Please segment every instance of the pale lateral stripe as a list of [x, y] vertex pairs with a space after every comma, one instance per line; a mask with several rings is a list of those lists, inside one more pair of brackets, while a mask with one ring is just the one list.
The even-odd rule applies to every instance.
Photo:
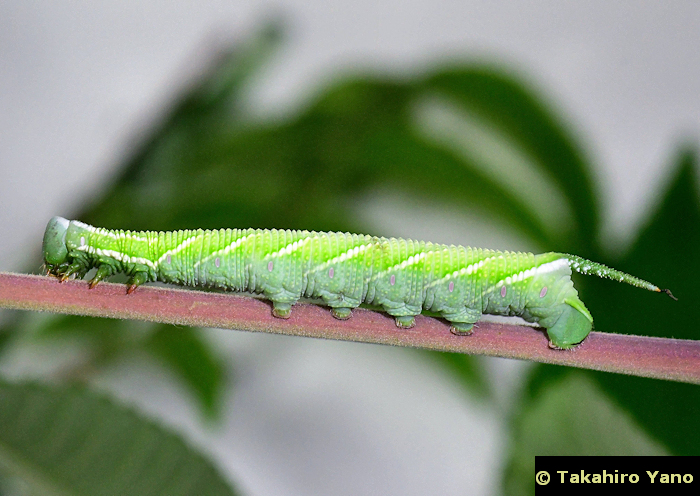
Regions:
[[152, 262], [152, 261], [142, 257], [132, 257], [130, 256], [115, 250], [110, 250], [96, 249], [87, 245], [77, 248], [80, 250], [94, 255], [110, 257], [124, 263], [138, 263], [146, 265], [155, 270], [157, 265], [157, 263]]
[[156, 270], [157, 268], [163, 260], [167, 259], [168, 255], [175, 255], [198, 239], [203, 235], [199, 234], [187, 239], [174, 248], [166, 251], [158, 260], [154, 262], [144, 257], [132, 257], [116, 250], [110, 250], [94, 249], [88, 245], [78, 248], [81, 250], [94, 254], [108, 256], [127, 263], [140, 263], [148, 266]]

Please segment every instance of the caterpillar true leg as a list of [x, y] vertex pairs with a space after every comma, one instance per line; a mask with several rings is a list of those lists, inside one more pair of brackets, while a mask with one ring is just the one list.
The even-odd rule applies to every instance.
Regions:
[[137, 287], [143, 284], [149, 280], [148, 273], [144, 271], [139, 271], [134, 274], [129, 283], [127, 290], [127, 294], [133, 293]]
[[89, 282], [89, 288], [93, 289], [101, 280], [114, 274], [114, 269], [111, 265], [107, 264], [103, 264], [99, 266], [97, 271], [94, 277]]
[[58, 273], [59, 278], [59, 282], [63, 282], [68, 279], [71, 275], [75, 274], [81, 277], [84, 275], [83, 267], [80, 263], [74, 262], [66, 267], [64, 271]]

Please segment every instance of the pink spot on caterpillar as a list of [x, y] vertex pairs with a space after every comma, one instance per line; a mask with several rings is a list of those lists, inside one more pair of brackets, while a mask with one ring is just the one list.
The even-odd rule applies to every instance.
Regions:
[[395, 285], [396, 280], [395, 275], [391, 275], [390, 280], [390, 285]]
[[454, 283], [455, 282], [451, 281], [448, 286], [448, 288], [449, 292], [453, 292], [454, 288]]
[[329, 271], [329, 278], [333, 278], [334, 276], [334, 268], [330, 268]]
[[85, 237], [81, 236], [80, 241], [80, 245], [81, 247], [85, 246]]
[[539, 295], [541, 299], [542, 298], [547, 294], [547, 293], [547, 286], [543, 287]]
[[267, 265], [268, 271], [272, 272], [271, 271], [273, 270], [273, 261], [269, 261], [268, 266]]
[[220, 266], [220, 258], [218, 257], [216, 257], [215, 261], [215, 265], [218, 269]]
[[506, 295], [507, 290], [506, 286], [502, 286], [500, 293], [502, 297], [505, 297]]
[[172, 263], [171, 262], [171, 254], [167, 254], [167, 255], [166, 259], [168, 264]]

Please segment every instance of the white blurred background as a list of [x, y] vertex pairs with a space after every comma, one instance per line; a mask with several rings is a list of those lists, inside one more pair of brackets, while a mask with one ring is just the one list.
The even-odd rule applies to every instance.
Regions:
[[[700, 131], [700, 3], [693, 1], [534, 1], [434, 0], [430, 2], [382, 1], [212, 1], [30, 2], [6, 0], [0, 4], [0, 172], [0, 270], [24, 270], [31, 254], [37, 254], [45, 222], [53, 215], [69, 216], [81, 202], [95, 194], [118, 163], [186, 83], [197, 75], [216, 49], [233, 40], [244, 40], [272, 16], [282, 15], [289, 27], [289, 37], [248, 98], [250, 110], [267, 120], [291, 115], [318, 90], [343, 73], [361, 69], [391, 73], [415, 73], [442, 61], [483, 59], [501, 61], [525, 74], [561, 112], [595, 166], [595, 180], [604, 200], [605, 238], [610, 247], [626, 247], [656, 199], [677, 145], [687, 139], [697, 144]], [[205, 452], [248, 495], [359, 494], [496, 494], [507, 435], [502, 410], [475, 404], [440, 371], [414, 366], [420, 357], [387, 347], [210, 331], [223, 357], [230, 357], [236, 381], [222, 426], [202, 426], [198, 412], [174, 380], [144, 359], [137, 370], [127, 363], [100, 376], [99, 385], [178, 429]], [[518, 387], [523, 364], [494, 359], [483, 360], [503, 398]], [[41, 352], [34, 356], [18, 355], [2, 366], [5, 374], [31, 375]], [[462, 231], [453, 240], [466, 244], [477, 234]], [[389, 214], [374, 220], [378, 231], [393, 220]]]

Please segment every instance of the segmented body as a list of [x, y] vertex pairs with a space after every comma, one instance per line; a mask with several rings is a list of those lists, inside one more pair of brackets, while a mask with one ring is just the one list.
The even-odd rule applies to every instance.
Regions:
[[[47, 227], [44, 243], [45, 260], [50, 272], [65, 277], [75, 273], [81, 277], [92, 267], [99, 267], [91, 285], [114, 273], [123, 272], [131, 276], [130, 291], [143, 282], [156, 281], [196, 287], [210, 287], [261, 294], [273, 302], [275, 316], [288, 317], [293, 304], [303, 297], [322, 299], [338, 318], [349, 318], [353, 309], [363, 303], [380, 306], [395, 318], [399, 327], [412, 327], [414, 316], [425, 310], [438, 313], [450, 322], [457, 333], [469, 333], [473, 324], [484, 314], [519, 316], [548, 328], [553, 345], [564, 348], [580, 342], [591, 329], [592, 317], [578, 297], [570, 278], [572, 267], [581, 272], [592, 272], [656, 291], [657, 287], [634, 277], [572, 255], [549, 253], [538, 255], [443, 245], [428, 242], [344, 233], [249, 229], [189, 230], [170, 232], [135, 232], [97, 228], [76, 221], [54, 218]], [[56, 264], [57, 256], [51, 257], [51, 242], [61, 230], [66, 259]], [[587, 327], [572, 337], [567, 337], [566, 326]]]

